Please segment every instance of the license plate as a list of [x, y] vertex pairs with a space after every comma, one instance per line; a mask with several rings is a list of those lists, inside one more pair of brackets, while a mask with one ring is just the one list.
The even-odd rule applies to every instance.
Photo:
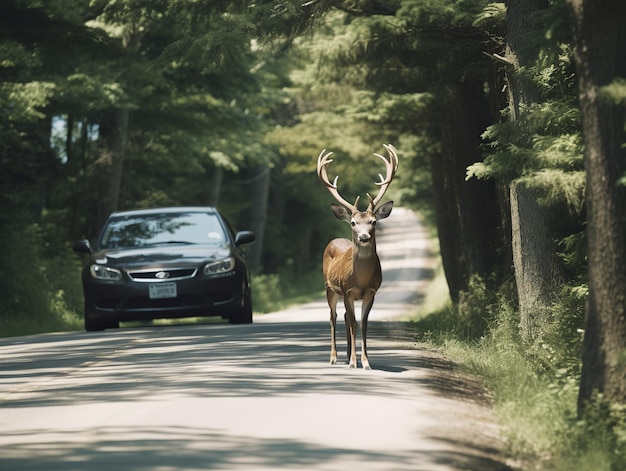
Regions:
[[154, 299], [173, 298], [177, 297], [177, 288], [176, 283], [154, 283], [149, 285], [149, 298]]

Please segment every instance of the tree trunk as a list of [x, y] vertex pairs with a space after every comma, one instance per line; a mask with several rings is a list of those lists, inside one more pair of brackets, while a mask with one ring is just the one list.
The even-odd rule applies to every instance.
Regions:
[[626, 186], [617, 181], [626, 174], [625, 122], [626, 114], [624, 103], [602, 95], [602, 88], [620, 77], [626, 77], [626, 3], [622, 0], [568, 0], [574, 15], [574, 30], [576, 45], [576, 56], [584, 145], [584, 158], [587, 178], [586, 187], [589, 293], [582, 357], [583, 363], [579, 399], [579, 413], [583, 412], [586, 403], [599, 393], [609, 402], [626, 402], [626, 364], [624, 357], [626, 342]]
[[520, 333], [524, 339], [533, 339], [538, 337], [542, 325], [549, 315], [549, 309], [552, 299], [557, 277], [557, 272], [553, 257], [554, 249], [548, 227], [547, 210], [539, 206], [537, 200], [540, 195], [540, 191], [531, 189], [520, 183], [512, 183], [510, 187], [510, 195], [512, 230], [512, 240], [513, 258], [520, 313]]
[[[539, 336], [543, 325], [547, 320], [557, 273], [555, 257], [555, 251], [548, 226], [550, 218], [549, 209], [538, 204], [540, 192], [513, 181], [510, 188], [512, 251], [518, 298], [520, 318], [520, 332], [523, 338], [531, 340]], [[523, 118], [524, 108], [538, 101], [532, 82], [524, 77], [520, 69], [532, 67], [538, 56], [535, 38], [541, 34], [541, 24], [536, 20], [538, 12], [547, 7], [546, 0], [508, 0], [507, 5], [507, 34], [506, 57], [511, 64], [507, 69], [507, 77], [509, 96], [510, 119], [515, 122]], [[532, 147], [532, 137], [525, 130], [519, 129], [520, 140], [519, 145]]]
[[217, 166], [210, 168], [210, 175], [208, 179], [208, 184], [206, 190], [207, 194], [206, 199], [206, 204], [209, 206], [217, 207], [219, 202], [219, 198], [223, 177], [223, 168]]
[[269, 193], [271, 171], [269, 167], [264, 166], [260, 166], [249, 169], [248, 192], [248, 200], [252, 203], [246, 214], [246, 219], [251, 230], [255, 232], [256, 236], [256, 242], [247, 251], [252, 271], [257, 272], [261, 270], [261, 260], [263, 249], [267, 208]]
[[490, 122], [484, 92], [476, 83], [465, 81], [447, 90], [447, 95], [439, 97], [442, 110], [440, 129], [442, 146], [441, 155], [431, 162], [437, 222], [442, 260], [452, 300], [458, 301], [460, 292], [466, 290], [471, 276], [476, 274], [487, 280], [496, 270], [496, 262], [501, 239], [498, 235], [498, 210], [496, 189], [493, 181], [466, 180], [467, 167], [481, 159], [480, 145], [482, 132]]
[[100, 163], [104, 165], [107, 182], [106, 196], [101, 206], [101, 224], [108, 215], [118, 209], [122, 178], [123, 174], [123, 168], [126, 152], [126, 145], [129, 123], [130, 110], [123, 108], [118, 108], [111, 111], [109, 121], [101, 126], [101, 152]]
[[455, 229], [457, 222], [455, 216], [455, 208], [450, 208], [446, 194], [451, 191], [446, 181], [446, 173], [444, 169], [443, 155], [435, 155], [431, 161], [431, 169], [433, 192], [433, 197], [435, 209], [436, 221], [441, 258], [451, 300], [456, 304], [459, 299], [459, 294], [463, 288], [463, 274], [465, 270], [458, 255], [459, 249], [456, 242]]

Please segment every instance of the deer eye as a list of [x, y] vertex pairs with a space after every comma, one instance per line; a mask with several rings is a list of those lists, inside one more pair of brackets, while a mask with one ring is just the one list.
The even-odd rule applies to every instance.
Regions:
[[356, 221], [355, 220], [351, 220], [351, 222], [350, 222], [353, 227], [356, 225]]
[[377, 224], [377, 220], [373, 219], [375, 220], [370, 221], [370, 223], [373, 227], [374, 226]]

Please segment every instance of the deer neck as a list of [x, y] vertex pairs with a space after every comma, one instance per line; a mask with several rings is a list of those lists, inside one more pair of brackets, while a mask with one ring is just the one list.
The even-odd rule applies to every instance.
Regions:
[[365, 266], [370, 264], [374, 264], [377, 257], [376, 246], [376, 241], [373, 235], [372, 238], [368, 244], [364, 245], [360, 244], [354, 237], [353, 240], [352, 255], [353, 261], [353, 265], [356, 269], [357, 266]]

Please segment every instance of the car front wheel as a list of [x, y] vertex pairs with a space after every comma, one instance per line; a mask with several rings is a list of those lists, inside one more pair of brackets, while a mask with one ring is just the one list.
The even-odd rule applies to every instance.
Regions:
[[85, 320], [85, 331], [100, 331], [104, 330], [108, 328], [119, 328], [119, 321], [113, 321], [109, 320], [105, 321], [100, 319], [94, 320], [96, 319], [90, 319], [86, 317]]
[[251, 294], [249, 289], [246, 294], [242, 308], [238, 311], [230, 315], [229, 319], [229, 323], [234, 324], [248, 324], [253, 322], [253, 316]]

